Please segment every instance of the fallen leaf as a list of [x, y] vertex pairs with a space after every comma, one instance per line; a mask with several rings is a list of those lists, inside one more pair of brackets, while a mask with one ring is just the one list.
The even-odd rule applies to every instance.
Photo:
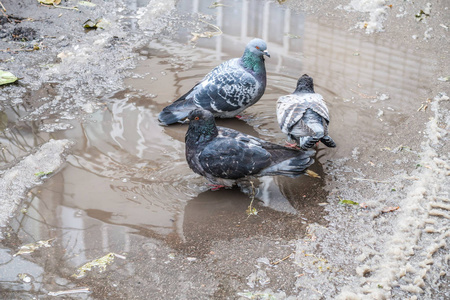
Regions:
[[11, 73], [7, 71], [4, 71], [0, 70], [0, 85], [2, 85], [12, 83], [18, 80], [18, 78]]
[[351, 200], [347, 200], [343, 199], [340, 197], [338, 197], [339, 201], [339, 204], [346, 204], [355, 205], [359, 205], [359, 203], [357, 202], [355, 202]]
[[62, 0], [38, 0], [39, 3], [46, 5], [59, 5], [61, 1]]
[[315, 178], [321, 178], [320, 175], [319, 175], [315, 172], [311, 170], [306, 170], [305, 174], [306, 173], [308, 176]]
[[16, 256], [18, 255], [31, 253], [38, 249], [42, 247], [51, 247], [51, 241], [55, 240], [54, 239], [53, 237], [52, 239], [39, 241], [35, 243], [32, 243], [24, 245], [20, 247], [18, 252], [12, 256]]
[[346, 204], [355, 205], [359, 205], [359, 203], [357, 202], [355, 202], [351, 200], [341, 200], [340, 199], [339, 204]]
[[387, 207], [382, 210], [382, 213], [385, 213], [392, 212], [399, 209], [399, 206], [395, 207]]
[[[76, 273], [71, 276], [77, 279], [84, 277], [87, 271], [90, 271], [95, 267], [99, 268], [101, 272], [106, 270], [106, 266], [112, 263], [113, 262], [115, 257], [120, 257], [116, 253], [110, 252], [104, 256], [87, 263], [77, 269], [77, 273]], [[120, 255], [121, 258], [122, 256]]]

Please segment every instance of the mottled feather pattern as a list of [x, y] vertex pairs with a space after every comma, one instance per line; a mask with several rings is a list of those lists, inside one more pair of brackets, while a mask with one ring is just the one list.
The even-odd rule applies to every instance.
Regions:
[[196, 105], [205, 109], [210, 110], [213, 114], [217, 115], [217, 113], [241, 111], [253, 104], [261, 97], [261, 84], [257, 81], [253, 75], [245, 71], [239, 64], [239, 59], [234, 59], [224, 63], [217, 67], [204, 78], [199, 86], [193, 90], [192, 97]]
[[290, 139], [295, 141], [299, 147], [306, 150], [313, 147], [320, 141], [328, 147], [336, 147], [336, 144], [328, 134], [329, 115], [327, 106], [323, 98], [320, 94], [315, 93], [313, 79], [305, 73], [298, 79], [296, 89], [292, 94], [280, 97], [277, 102], [277, 119], [281, 129]]
[[227, 180], [227, 185], [233, 184], [229, 180], [237, 180], [249, 176], [283, 175], [293, 177], [301, 175], [307, 167], [313, 163], [312, 155], [316, 152], [288, 148], [280, 145], [274, 144], [229, 128], [217, 127], [212, 113], [205, 110], [195, 109], [189, 115], [189, 127], [186, 137], [186, 157], [189, 165], [193, 171], [203, 176], [213, 183], [223, 183]]
[[329, 115], [327, 107], [325, 102], [320, 94], [312, 93], [305, 93], [303, 94], [294, 94], [280, 97], [277, 102], [277, 118], [281, 129], [284, 133], [288, 134], [293, 128], [301, 119], [308, 108], [319, 114], [323, 118], [329, 123]]
[[266, 73], [263, 56], [270, 56], [268, 52], [266, 43], [260, 39], [253, 39], [246, 46], [242, 57], [229, 60], [224, 62], [209, 72], [195, 87], [171, 104], [165, 107], [158, 116], [160, 123], [164, 125], [168, 125], [184, 121], [190, 111], [197, 108], [201, 108], [212, 112], [215, 117], [226, 118], [232, 118], [239, 114], [248, 107], [254, 104], [261, 98], [264, 93], [266, 85]]

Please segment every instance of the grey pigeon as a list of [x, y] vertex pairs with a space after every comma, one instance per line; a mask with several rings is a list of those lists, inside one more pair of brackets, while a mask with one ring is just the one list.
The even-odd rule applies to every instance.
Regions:
[[189, 113], [189, 127], [185, 137], [186, 147], [186, 158], [189, 166], [194, 172], [207, 178], [216, 188], [233, 185], [238, 180], [250, 176], [282, 175], [290, 177], [296, 177], [302, 174], [315, 161], [310, 157], [316, 154], [314, 150], [306, 151], [290, 148], [265, 141], [229, 128], [217, 127], [212, 113], [202, 109], [195, 109]]
[[327, 106], [323, 98], [320, 94], [314, 92], [314, 88], [313, 79], [305, 73], [298, 80], [296, 89], [292, 94], [280, 97], [277, 102], [277, 118], [282, 132], [286, 133], [290, 139], [295, 141], [301, 148], [305, 150], [313, 147], [316, 143], [320, 141], [329, 147], [336, 147], [336, 144], [328, 134], [329, 115]]
[[191, 110], [198, 108], [202, 108], [212, 112], [215, 117], [226, 118], [231, 118], [236, 116], [248, 107], [254, 104], [260, 99], [264, 92], [266, 87], [266, 73], [263, 55], [270, 57], [266, 44], [262, 39], [253, 39], [247, 45], [242, 57], [229, 60], [219, 65], [210, 72], [188, 92], [182, 96], [173, 103], [162, 110], [158, 117], [161, 124], [166, 125], [184, 121]]

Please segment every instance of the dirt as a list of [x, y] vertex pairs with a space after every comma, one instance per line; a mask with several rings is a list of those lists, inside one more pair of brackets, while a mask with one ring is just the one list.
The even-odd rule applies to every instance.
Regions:
[[[0, 87], [0, 187], [2, 237], [0, 249], [0, 296], [5, 299], [49, 298], [53, 293], [70, 292], [63, 298], [116, 299], [445, 299], [450, 297], [448, 266], [449, 228], [448, 130], [449, 88], [449, 9], [443, 1], [432, 2], [430, 11], [426, 1], [343, 1], [247, 1], [224, 1], [225, 6], [210, 8], [209, 1], [92, 1], [95, 7], [65, 0], [57, 8], [32, 1], [2, 2], [6, 9], [0, 16], [0, 70], [8, 70], [20, 78], [18, 82]], [[330, 134], [339, 146], [335, 150], [320, 146], [312, 169], [322, 178], [263, 178], [254, 181], [257, 190], [252, 206], [257, 209], [257, 216], [245, 213], [252, 200], [249, 185], [215, 192], [209, 191], [205, 180], [188, 169], [184, 156], [185, 125], [159, 127], [156, 117], [160, 110], [190, 88], [210, 70], [224, 60], [241, 55], [244, 45], [253, 36], [267, 39], [271, 56], [266, 62], [269, 84], [261, 101], [247, 110], [244, 120], [219, 120], [218, 125], [230, 127], [280, 144], [285, 141], [274, 116], [276, 98], [291, 92], [300, 74], [309, 73], [328, 104], [331, 116]], [[79, 280], [71, 276], [80, 267], [111, 252], [118, 254], [103, 272], [96, 267]], [[42, 247], [29, 254], [14, 255], [22, 245], [51, 239], [50, 247]], [[215, 30], [208, 23], [217, 24], [223, 35], [192, 41], [194, 34]], [[105, 29], [85, 30], [83, 22], [104, 19]], [[339, 200], [351, 200], [358, 205], [344, 204]]]

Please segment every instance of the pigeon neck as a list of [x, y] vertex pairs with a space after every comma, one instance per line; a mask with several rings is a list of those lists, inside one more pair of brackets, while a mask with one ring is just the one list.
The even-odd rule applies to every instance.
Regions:
[[305, 83], [301, 84], [303, 83], [299, 84], [294, 92], [294, 94], [301, 93], [315, 93], [314, 88], [312, 84]]
[[198, 124], [201, 126], [195, 126], [189, 127], [188, 131], [187, 138], [192, 140], [195, 142], [206, 142], [211, 140], [215, 138], [218, 134], [218, 130], [215, 124], [214, 119], [213, 122], [205, 122], [205, 124]]
[[256, 73], [260, 73], [265, 71], [264, 60], [265, 59], [261, 56], [256, 55], [251, 52], [251, 51], [246, 49], [241, 59], [242, 63], [245, 68], [253, 71]]

